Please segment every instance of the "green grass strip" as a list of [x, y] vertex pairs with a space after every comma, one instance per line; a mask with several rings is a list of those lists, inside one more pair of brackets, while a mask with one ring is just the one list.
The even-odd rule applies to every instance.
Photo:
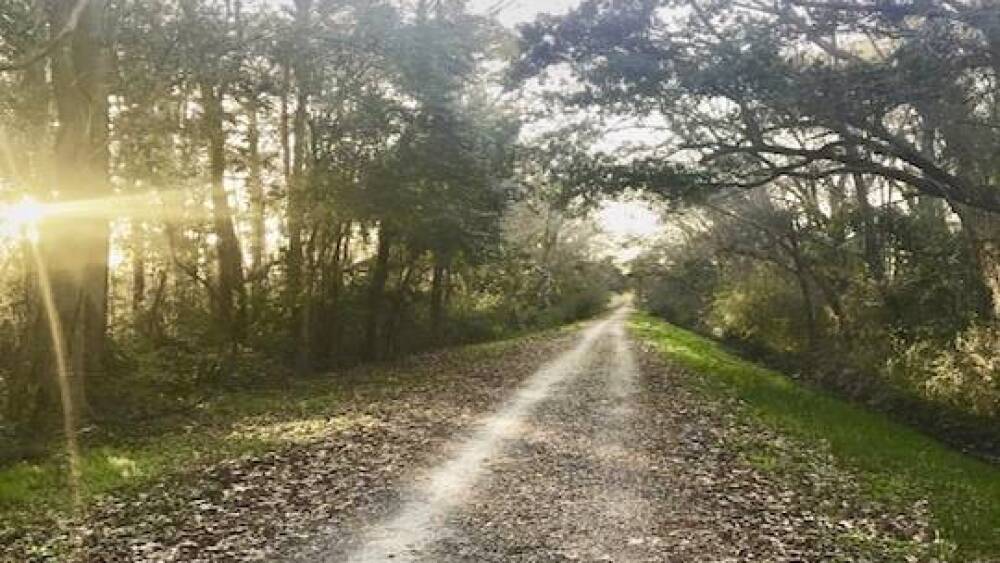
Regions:
[[674, 326], [646, 314], [636, 314], [630, 323], [636, 334], [657, 346], [669, 359], [703, 376], [697, 383], [705, 391], [716, 396], [736, 397], [746, 405], [752, 417], [769, 427], [805, 442], [818, 444], [829, 450], [838, 463], [859, 477], [866, 491], [877, 500], [890, 503], [912, 503], [922, 499], [928, 502], [935, 524], [946, 539], [957, 544], [960, 560], [984, 559], [1000, 561], [1000, 469], [954, 450], [884, 415], [844, 401], [822, 391], [801, 385], [786, 376], [737, 357], [712, 340]]

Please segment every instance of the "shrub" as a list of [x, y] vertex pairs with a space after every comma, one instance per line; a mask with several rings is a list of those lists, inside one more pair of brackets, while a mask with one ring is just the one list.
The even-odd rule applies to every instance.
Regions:
[[927, 394], [932, 398], [952, 405], [970, 410], [976, 414], [990, 416], [1000, 415], [1000, 328], [980, 325], [969, 328], [957, 337], [953, 346], [938, 354], [932, 365], [932, 375], [924, 384]]
[[774, 268], [766, 265], [755, 265], [747, 271], [728, 280], [721, 291], [717, 293], [712, 305], [710, 322], [714, 333], [724, 338], [738, 340], [776, 353], [800, 356], [808, 352], [808, 338], [809, 330], [804, 301], [794, 284]]

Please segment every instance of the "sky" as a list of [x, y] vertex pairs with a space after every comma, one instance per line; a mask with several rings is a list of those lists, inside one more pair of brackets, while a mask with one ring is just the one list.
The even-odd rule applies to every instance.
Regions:
[[[664, 230], [660, 214], [653, 210], [648, 203], [633, 198], [603, 201], [595, 217], [605, 234], [602, 244], [608, 254], [612, 255], [618, 263], [623, 265], [646, 249], [651, 240]], [[496, 18], [506, 26], [511, 27], [534, 20], [541, 12], [560, 16], [579, 4], [581, 0], [472, 0], [469, 4], [470, 11], [486, 14], [496, 10]], [[609, 139], [607, 144], [619, 146], [626, 142], [641, 140], [635, 131], [629, 131], [623, 138]]]
[[608, 199], [601, 203], [596, 214], [596, 219], [604, 234], [598, 242], [602, 248], [599, 254], [611, 256], [617, 264], [627, 269], [627, 263], [651, 247], [650, 243], [664, 232], [665, 228], [660, 214], [647, 202], [632, 198]]
[[545, 13], [557, 15], [565, 13], [570, 9], [580, 3], [580, 0], [473, 0], [469, 3], [470, 11], [486, 14], [497, 9], [496, 16], [505, 26], [512, 27], [520, 23], [532, 21], [538, 14]]

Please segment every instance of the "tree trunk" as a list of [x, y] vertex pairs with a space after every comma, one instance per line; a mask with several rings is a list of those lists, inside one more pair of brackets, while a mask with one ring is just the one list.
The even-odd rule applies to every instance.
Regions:
[[[937, 133], [931, 121], [924, 115], [919, 140], [919, 146], [920, 154], [925, 158], [933, 162], [937, 157], [935, 146], [937, 137]], [[944, 203], [941, 198], [929, 196], [924, 194], [920, 194], [916, 196], [915, 211], [925, 217], [933, 217], [940, 216], [943, 222], [946, 212], [946, 208]]]
[[161, 317], [161, 311], [167, 287], [167, 270], [160, 270], [157, 274], [157, 282], [152, 301], [146, 315], [145, 330], [147, 335], [155, 341], [159, 341], [163, 339], [163, 325]]
[[370, 361], [378, 359], [379, 355], [379, 325], [382, 319], [385, 297], [385, 290], [388, 274], [388, 267], [392, 236], [390, 230], [383, 222], [380, 228], [378, 246], [372, 271], [368, 297], [368, 309], [366, 321], [364, 355], [364, 359]]
[[262, 165], [259, 146], [260, 138], [258, 119], [259, 101], [255, 92], [250, 94], [245, 108], [248, 119], [247, 147], [248, 151], [248, 166], [247, 189], [249, 194], [251, 221], [251, 265], [253, 276], [253, 283], [251, 289], [254, 298], [259, 298], [263, 292], [264, 279], [263, 272], [266, 247], [266, 202], [262, 174]]
[[292, 67], [296, 84], [296, 106], [292, 121], [292, 135], [293, 139], [290, 176], [287, 180], [288, 198], [288, 215], [287, 220], [289, 243], [287, 262], [288, 288], [288, 300], [291, 312], [290, 334], [295, 345], [296, 364], [301, 364], [301, 359], [308, 355], [307, 343], [300, 337], [308, 332], [308, 316], [306, 312], [307, 302], [312, 296], [302, 294], [303, 259], [302, 236], [304, 225], [306, 181], [306, 122], [309, 97], [308, 61], [306, 61], [303, 46], [308, 29], [312, 2], [308, 0], [295, 0], [295, 23], [297, 30], [296, 40], [299, 48]]
[[445, 298], [447, 279], [447, 258], [439, 254], [435, 254], [432, 278], [430, 305], [431, 335], [435, 343], [440, 343], [442, 339], [445, 319]]
[[322, 295], [320, 311], [313, 326], [313, 342], [322, 343], [320, 347], [314, 351], [317, 364], [329, 366], [339, 347], [340, 322], [339, 315], [340, 298], [343, 284], [343, 257], [349, 231], [349, 227], [344, 223], [337, 223], [333, 229], [334, 236], [332, 256], [322, 269], [321, 291]]
[[[37, 246], [34, 294], [41, 302], [33, 324], [27, 368], [29, 377], [38, 383], [21, 407], [21, 412], [35, 430], [52, 427], [62, 405], [64, 428], [68, 439], [74, 440], [75, 429], [88, 410], [84, 383], [91, 377], [103, 375], [104, 344], [106, 335], [109, 226], [107, 219], [93, 216], [47, 217], [40, 222]], [[102, 25], [104, 10], [103, 0], [91, 0], [83, 9], [71, 39], [54, 50], [51, 56], [51, 77], [59, 127], [55, 147], [55, 179], [59, 203], [107, 197], [111, 193], [108, 177], [108, 112], [106, 88], [106, 58]], [[77, 2], [64, 0], [53, 3], [50, 24], [52, 30], [63, 30]]]
[[244, 282], [240, 244], [236, 234], [224, 181], [225, 167], [225, 133], [223, 127], [222, 89], [204, 78], [200, 85], [204, 115], [204, 128], [209, 156], [209, 173], [214, 231], [217, 238], [217, 250], [218, 278], [215, 297], [216, 313], [230, 343], [235, 346], [242, 336], [242, 317]]
[[881, 283], [885, 276], [885, 268], [880, 244], [875, 222], [875, 211], [869, 199], [869, 187], [863, 175], [858, 173], [853, 173], [853, 181], [855, 192], [855, 196], [862, 222], [862, 241], [864, 262], [868, 265], [869, 273], [874, 280]]
[[798, 234], [793, 227], [790, 231], [790, 251], [794, 273], [803, 301], [806, 316], [807, 362], [811, 365], [814, 360], [814, 356], [818, 349], [818, 327], [815, 300], [809, 282], [810, 271], [802, 254]]
[[1000, 214], [960, 204], [954, 204], [953, 209], [960, 218], [965, 235], [971, 247], [974, 259], [991, 302], [990, 313], [993, 321], [1000, 320]]
[[550, 265], [551, 259], [558, 245], [564, 217], [561, 211], [549, 205], [546, 213], [542, 244], [541, 262], [542, 268], [542, 276], [539, 282], [537, 293], [539, 304], [546, 307], [552, 304], [554, 289]]
[[137, 222], [133, 222], [132, 230], [132, 307], [133, 313], [137, 314], [141, 312], [145, 300], [146, 284], [145, 271], [146, 267], [145, 258], [145, 250], [143, 247], [144, 238], [141, 233], [141, 228]]
[[390, 310], [385, 322], [384, 337], [385, 346], [382, 353], [386, 357], [399, 357], [404, 351], [400, 337], [405, 323], [405, 315], [407, 311], [407, 302], [414, 273], [417, 269], [416, 265], [417, 257], [412, 254], [409, 259], [405, 259], [400, 268], [400, 275], [396, 285], [396, 290], [393, 294]]
[[314, 358], [312, 345], [313, 339], [312, 329], [313, 325], [315, 304], [312, 297], [314, 293], [318, 270], [317, 252], [316, 250], [318, 233], [314, 230], [309, 237], [304, 254], [306, 258], [304, 262], [303, 282], [303, 296], [299, 313], [298, 334], [296, 340], [296, 354], [295, 361], [296, 371], [301, 374], [307, 374], [312, 371]]
[[345, 269], [350, 263], [350, 246], [352, 234], [352, 225], [349, 221], [340, 226], [339, 237], [337, 244], [333, 274], [331, 282], [329, 307], [327, 316], [329, 329], [329, 348], [328, 352], [334, 359], [342, 347], [344, 328], [341, 318], [340, 307], [341, 296], [344, 291], [344, 275]]

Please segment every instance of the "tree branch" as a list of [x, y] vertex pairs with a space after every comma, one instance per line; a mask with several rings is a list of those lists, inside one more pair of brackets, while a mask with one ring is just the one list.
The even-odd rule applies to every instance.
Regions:
[[63, 28], [47, 44], [37, 51], [18, 61], [4, 64], [0, 64], [0, 72], [6, 72], [23, 70], [31, 66], [49, 55], [69, 36], [75, 31], [78, 26], [81, 15], [89, 3], [89, 0], [77, 0]]

